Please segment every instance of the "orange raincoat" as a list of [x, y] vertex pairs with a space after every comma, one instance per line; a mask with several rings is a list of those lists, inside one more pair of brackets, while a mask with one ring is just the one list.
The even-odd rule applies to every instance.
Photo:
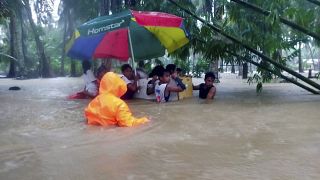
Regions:
[[85, 115], [88, 121], [88, 125], [100, 125], [104, 126], [113, 125], [123, 126], [125, 127], [134, 126], [148, 122], [149, 121], [146, 117], [141, 118], [137, 118], [133, 117], [131, 112], [129, 108], [126, 103], [119, 98], [127, 91], [127, 86], [123, 80], [116, 74], [112, 72], [107, 72], [103, 77], [101, 81], [99, 90], [99, 94], [96, 98], [91, 101], [85, 110]]

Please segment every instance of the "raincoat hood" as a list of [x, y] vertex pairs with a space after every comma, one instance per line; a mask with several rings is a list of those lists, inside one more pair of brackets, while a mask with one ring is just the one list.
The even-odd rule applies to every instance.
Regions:
[[107, 72], [103, 77], [100, 83], [99, 94], [102, 94], [109, 93], [115, 96], [120, 97], [124, 94], [125, 94], [127, 90], [127, 86], [125, 82], [116, 74], [112, 72]]

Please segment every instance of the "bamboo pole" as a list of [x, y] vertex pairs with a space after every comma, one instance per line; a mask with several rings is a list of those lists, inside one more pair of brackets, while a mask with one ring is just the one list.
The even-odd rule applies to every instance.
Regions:
[[255, 49], [246, 44], [234, 37], [226, 33], [216, 26], [209, 23], [203, 19], [199, 17], [187, 9], [178, 4], [172, 0], [167, 0], [184, 11], [188, 14], [192, 16], [206, 25], [212, 29], [217, 32], [236, 43], [242, 46], [246, 49], [260, 57], [263, 60], [270, 63], [279, 68], [285, 71], [299, 79], [316, 88], [320, 90], [320, 85], [313, 81], [296, 72], [285, 66], [284, 66], [277, 62], [273, 60], [267, 56], [261, 53]]
[[316, 0], [307, 0], [307, 1], [317, 5], [320, 6], [320, 1]]
[[[318, 40], [320, 40], [320, 35], [313, 32], [297, 24], [282, 17], [279, 17], [281, 23], [285, 24], [290, 27], [294, 29], [304, 33]], [[270, 14], [270, 12], [259, 7], [255, 5], [239, 0], [230, 0], [245, 7], [253, 10], [257, 12], [266, 16], [269, 16]], [[313, 0], [307, 0], [310, 1], [315, 1]]]
[[[256, 62], [244, 57], [237, 54], [233, 52], [226, 50], [227, 53], [231, 54], [231, 55], [239, 58], [251, 64], [253, 64], [258, 67], [272, 73], [273, 74], [282, 78], [304, 89], [314, 94], [320, 94], [320, 92], [317, 91], [300, 83], [299, 82], [284, 75], [274, 70], [267, 67], [263, 66], [260, 64]], [[200, 39], [197, 38], [196, 40], [202, 43], [207, 43], [204, 40]]]
[[297, 81], [286, 76], [281, 73], [279, 73], [276, 71], [267, 67], [263, 66], [260, 64], [254, 61], [244, 57], [232, 52], [227, 51], [227, 53], [228, 53], [247, 62], [253, 64], [258, 67], [260, 67], [260, 68], [270, 72], [275, 75], [280, 77], [298, 86], [314, 94], [320, 94], [320, 92], [313, 89], [300, 83]]

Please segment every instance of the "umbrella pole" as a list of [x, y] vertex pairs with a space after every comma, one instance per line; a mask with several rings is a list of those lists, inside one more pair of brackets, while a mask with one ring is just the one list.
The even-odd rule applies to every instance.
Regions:
[[[136, 68], [134, 64], [135, 60], [134, 59], [134, 53], [132, 43], [130, 32], [130, 28], [128, 28], [128, 32], [129, 42], [131, 53], [132, 64], [132, 68], [133, 68], [135, 72], [135, 76], [137, 76], [137, 73]], [[137, 81], [137, 86], [139, 86], [139, 84]], [[138, 91], [139, 93], [139, 88]]]
[[128, 32], [129, 42], [131, 54], [132, 66], [132, 67], [134, 70], [135, 71], [135, 75], [137, 75], [136, 69], [134, 63], [135, 62], [133, 49], [132, 44], [132, 42], [130, 32], [130, 28], [128, 28]]

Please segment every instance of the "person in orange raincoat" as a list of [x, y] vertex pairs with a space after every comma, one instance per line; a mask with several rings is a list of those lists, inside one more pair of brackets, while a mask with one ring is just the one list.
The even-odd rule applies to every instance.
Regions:
[[100, 83], [99, 91], [99, 95], [91, 101], [85, 110], [85, 114], [87, 121], [89, 125], [99, 125], [103, 126], [116, 125], [126, 127], [134, 126], [138, 125], [143, 124], [149, 121], [146, 117], [141, 118], [137, 118], [133, 117], [131, 112], [127, 104], [119, 98], [127, 91], [127, 86], [123, 80], [116, 74], [112, 72], [107, 72], [103, 77]]

